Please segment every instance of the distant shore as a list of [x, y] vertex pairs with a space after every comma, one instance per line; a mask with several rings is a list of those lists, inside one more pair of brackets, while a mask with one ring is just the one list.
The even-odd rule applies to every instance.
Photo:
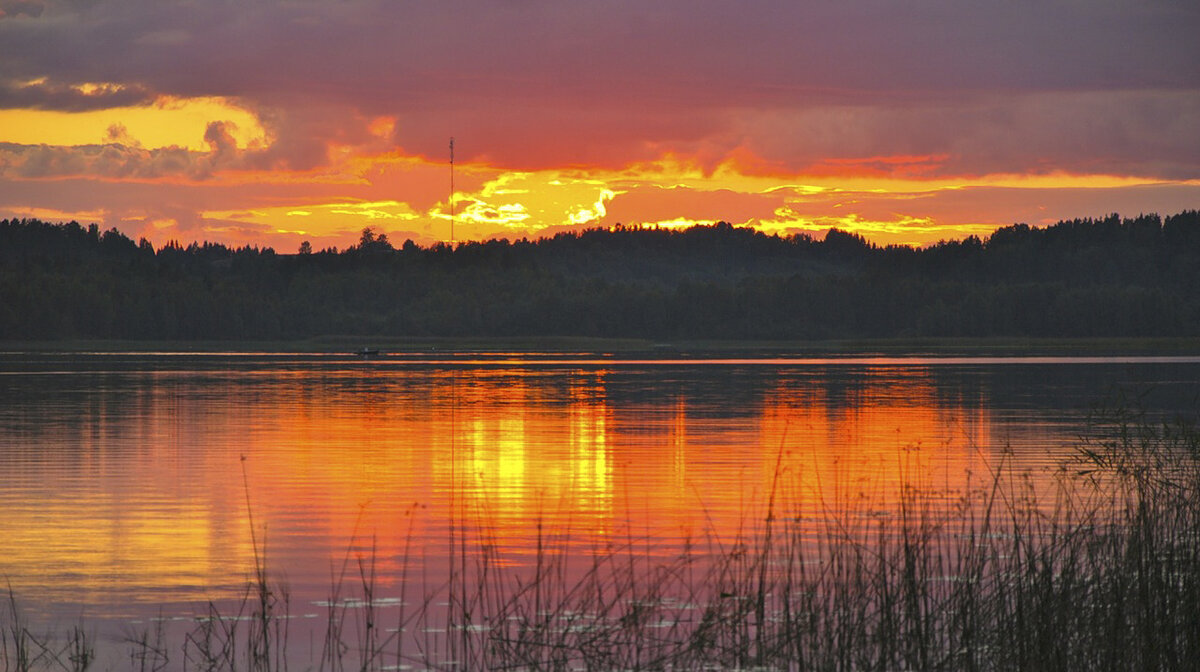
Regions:
[[222, 352], [320, 354], [353, 354], [365, 349], [378, 350], [380, 354], [429, 352], [536, 353], [648, 353], [670, 356], [709, 354], [724, 356], [754, 354], [810, 356], [917, 355], [961, 356], [1173, 355], [1200, 355], [1200, 337], [1138, 338], [912, 338], [826, 340], [816, 341], [691, 340], [665, 341], [576, 337], [487, 338], [481, 337], [428, 338], [331, 336], [292, 340], [260, 341], [94, 340], [0, 341], [0, 353], [37, 353], [100, 352], [131, 353], [218, 353]]

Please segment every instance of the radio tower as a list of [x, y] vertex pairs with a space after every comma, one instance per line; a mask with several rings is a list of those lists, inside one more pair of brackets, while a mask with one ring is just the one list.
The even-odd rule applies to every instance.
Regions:
[[452, 136], [449, 141], [449, 152], [450, 184], [450, 243], [452, 249], [456, 238], [454, 234], [455, 216], [455, 208], [454, 169], [454, 139]]

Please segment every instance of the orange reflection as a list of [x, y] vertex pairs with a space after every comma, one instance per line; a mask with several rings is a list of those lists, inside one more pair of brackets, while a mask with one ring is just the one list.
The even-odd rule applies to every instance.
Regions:
[[[830, 515], [862, 515], [893, 516], [904, 497], [918, 491], [941, 501], [954, 500], [968, 493], [981, 472], [988, 471], [991, 421], [983, 408], [966, 408], [939, 400], [928, 370], [912, 369], [900, 380], [892, 372], [867, 371], [867, 384], [838, 398], [818, 389], [793, 391], [775, 390], [764, 407], [763, 425], [788, 438], [774, 448], [789, 501], [806, 517]], [[771, 446], [763, 445], [763, 453], [769, 453]]]
[[211, 586], [239, 587], [253, 568], [252, 529], [268, 560], [296, 589], [323, 596], [346, 564], [373, 555], [383, 589], [415, 576], [440, 582], [452, 547], [476, 553], [484, 543], [498, 563], [525, 565], [541, 539], [553, 537], [558, 550], [581, 552], [643, 543], [655, 553], [676, 554], [686, 542], [736, 539], [762, 525], [772, 493], [776, 515], [799, 521], [829, 516], [886, 521], [906, 494], [923, 492], [936, 507], [955, 501], [996, 462], [996, 435], [985, 401], [960, 399], [938, 387], [933, 371], [918, 367], [789, 374], [688, 375], [618, 367], [568, 369], [517, 363], [463, 369], [371, 366], [230, 374], [212, 379], [186, 372], [151, 375], [127, 400], [90, 409], [72, 431], [51, 436], [60, 445], [78, 445], [83, 459], [31, 462], [13, 475], [50, 484], [24, 507], [10, 507], [5, 524], [13, 543], [5, 568], [17, 568], [14, 588], [45, 591], [68, 574], [77, 591], [102, 591], [121, 581], [185, 599]]
[[[106, 616], [116, 615], [135, 604], [158, 604], [237, 594], [255, 557], [237, 481], [205, 478], [222, 460], [208, 451], [205, 435], [187, 429], [207, 419], [201, 406], [179, 400], [171, 388], [151, 383], [120, 405], [102, 403], [80, 410], [84, 423], [73, 413], [70, 422], [6, 444], [6, 486], [3, 501], [3, 561], [0, 566], [16, 595], [29, 598], [24, 606], [39, 609], [52, 599], [104, 605]], [[122, 415], [120, 423], [108, 419], [109, 412]]]

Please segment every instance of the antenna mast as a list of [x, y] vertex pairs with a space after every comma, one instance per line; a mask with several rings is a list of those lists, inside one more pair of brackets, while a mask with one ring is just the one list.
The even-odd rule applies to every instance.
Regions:
[[449, 141], [450, 189], [450, 212], [451, 216], [450, 221], [450, 244], [452, 249], [455, 239], [454, 233], [455, 217], [455, 207], [454, 170], [454, 139], [452, 136]]

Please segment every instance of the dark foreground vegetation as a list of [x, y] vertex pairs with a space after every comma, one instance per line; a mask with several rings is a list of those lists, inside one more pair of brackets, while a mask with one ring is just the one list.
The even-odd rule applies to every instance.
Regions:
[[[1077, 457], [1060, 466], [1057, 488], [1041, 491], [1001, 457], [948, 507], [928, 485], [914, 481], [884, 516], [866, 500], [802, 504], [789, 495], [788, 475], [782, 471], [761, 510], [749, 512], [745, 534], [734, 539], [697, 539], [697, 553], [669, 559], [643, 552], [640, 542], [596, 552], [578, 573], [569, 570], [567, 553], [548, 534], [530, 568], [506, 567], [492, 559], [486, 531], [452, 540], [481, 550], [433, 579], [437, 586], [386, 599], [378, 594], [370, 543], [349, 551], [327, 605], [324, 637], [297, 644], [288, 640], [295, 626], [286, 588], [259, 560], [241, 606], [213, 605], [174, 637], [159, 624], [126, 637], [128, 670], [428, 669], [517, 670], [1188, 670], [1200, 657], [1200, 436], [1194, 422], [1153, 423], [1119, 411], [1080, 442]], [[84, 625], [57, 635], [42, 635], [22, 620], [16, 599], [0, 612], [0, 657], [6, 670], [84, 670], [97, 665], [96, 645]]]
[[819, 241], [806, 236], [776, 237], [724, 224], [681, 231], [631, 228], [592, 230], [536, 241], [468, 243], [423, 248], [408, 242], [398, 248], [368, 229], [351, 249], [284, 254], [252, 247], [232, 249], [216, 244], [154, 247], [97, 227], [24, 220], [0, 220], [0, 340], [78, 339], [275, 340], [331, 335], [390, 337], [506, 337], [571, 336], [658, 339], [814, 339], [924, 337], [1108, 337], [1195, 336], [1200, 329], [1200, 212], [1188, 211], [1163, 219], [1156, 215], [1065, 221], [1044, 229], [1019, 224], [998, 230], [986, 239], [944, 242], [925, 249], [873, 246], [860, 237], [835, 230]]

